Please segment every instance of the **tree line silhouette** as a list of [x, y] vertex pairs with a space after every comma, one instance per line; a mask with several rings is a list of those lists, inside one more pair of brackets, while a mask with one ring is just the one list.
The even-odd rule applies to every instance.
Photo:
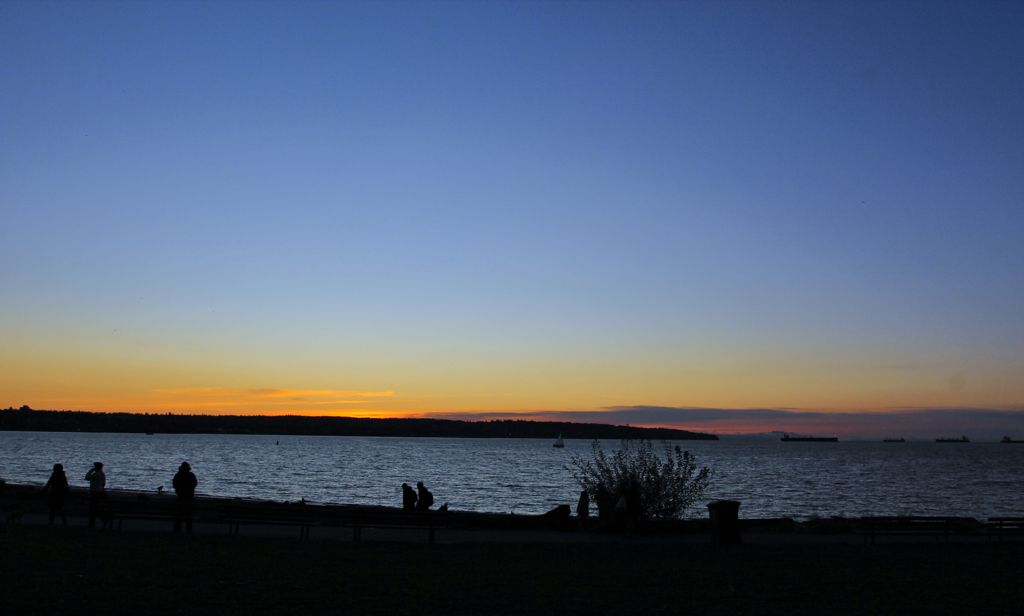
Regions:
[[501, 438], [529, 438], [552, 439], [560, 433], [568, 439], [718, 440], [717, 435], [667, 428], [647, 428], [604, 424], [515, 420], [470, 421], [416, 418], [367, 418], [304, 416], [265, 416], [104, 413], [77, 411], [34, 410], [26, 406], [0, 410], [0, 430], [9, 431], [143, 433], [203, 434], [236, 434], [424, 437]]

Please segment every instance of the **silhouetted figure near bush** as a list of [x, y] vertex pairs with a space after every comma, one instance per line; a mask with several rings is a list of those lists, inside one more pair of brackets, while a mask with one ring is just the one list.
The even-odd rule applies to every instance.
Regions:
[[108, 497], [105, 491], [106, 478], [102, 469], [104, 465], [100, 462], [95, 462], [93, 468], [89, 470], [85, 476], [85, 480], [90, 481], [90, 501], [88, 523], [88, 527], [93, 528], [97, 517], [99, 517], [104, 527], [107, 522], [106, 516], [100, 512], [100, 503]]
[[589, 514], [590, 499], [586, 490], [582, 490], [580, 496], [576, 510], [579, 523], [580, 531], [584, 532], [587, 530]]
[[183, 516], [186, 521], [186, 532], [191, 534], [193, 527], [193, 506], [195, 490], [197, 483], [195, 475], [191, 472], [189, 462], [183, 462], [180, 467], [178, 473], [174, 476], [172, 485], [177, 495], [174, 518], [174, 525], [173, 532], [180, 532]]
[[626, 536], [631, 538], [634, 534], [636, 525], [641, 516], [641, 506], [638, 485], [636, 481], [631, 481], [628, 485], [623, 495], [625, 506], [625, 514]]
[[603, 482], [597, 484], [596, 499], [596, 503], [598, 508], [599, 526], [602, 530], [606, 528], [611, 524], [611, 518], [612, 512], [615, 502]]
[[431, 492], [424, 486], [423, 482], [417, 482], [418, 500], [416, 507], [416, 511], [427, 511], [433, 503], [433, 497]]
[[[408, 511], [414, 511], [418, 499], [416, 491], [411, 488], [407, 483], [402, 483], [403, 497], [403, 510]], [[418, 485], [422, 486], [422, 482]]]
[[55, 514], [59, 512], [63, 526], [67, 526], [66, 511], [66, 499], [70, 490], [70, 486], [64, 470], [62, 464], [55, 464], [51, 476], [43, 488], [42, 495], [49, 493], [48, 505], [49, 511], [49, 525], [54, 525]]

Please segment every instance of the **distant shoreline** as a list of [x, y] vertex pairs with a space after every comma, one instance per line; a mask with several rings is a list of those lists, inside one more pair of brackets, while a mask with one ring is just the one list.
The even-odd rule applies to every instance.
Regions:
[[23, 407], [0, 410], [0, 431], [81, 432], [162, 434], [230, 434], [288, 436], [347, 436], [467, 438], [511, 438], [554, 439], [560, 434], [565, 439], [719, 440], [717, 435], [669, 428], [648, 428], [605, 424], [516, 420], [471, 421], [415, 418], [368, 418], [299, 416], [181, 415], [38, 410]]

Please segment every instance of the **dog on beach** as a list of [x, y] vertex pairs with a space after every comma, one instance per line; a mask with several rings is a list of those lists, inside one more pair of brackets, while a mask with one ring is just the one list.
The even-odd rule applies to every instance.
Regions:
[[7, 523], [20, 523], [22, 519], [23, 511], [19, 509], [10, 512], [6, 518]]

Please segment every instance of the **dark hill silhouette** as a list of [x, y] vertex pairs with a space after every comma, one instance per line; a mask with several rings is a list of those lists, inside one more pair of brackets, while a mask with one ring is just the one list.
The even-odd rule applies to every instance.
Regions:
[[718, 440], [717, 435], [664, 428], [646, 428], [605, 424], [514, 420], [470, 421], [409, 418], [393, 418], [387, 419], [335, 417], [147, 414], [35, 410], [24, 406], [19, 409], [0, 410], [0, 430], [9, 431], [209, 434], [323, 435], [330, 436], [462, 437], [467, 438], [531, 438], [554, 439], [560, 432], [565, 439], [589, 439]]

